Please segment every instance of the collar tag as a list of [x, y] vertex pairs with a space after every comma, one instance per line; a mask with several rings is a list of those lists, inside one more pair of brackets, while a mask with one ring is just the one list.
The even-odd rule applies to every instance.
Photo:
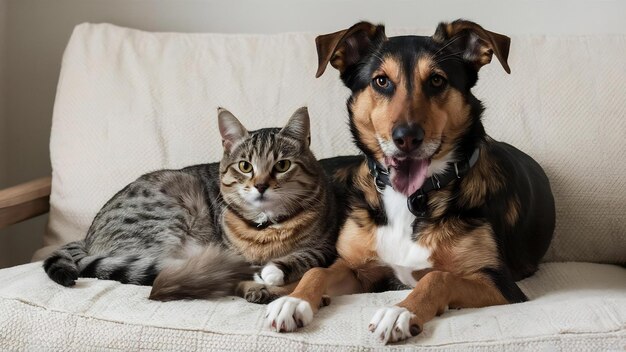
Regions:
[[418, 218], [425, 218], [427, 210], [428, 196], [422, 189], [418, 189], [417, 191], [407, 198], [407, 205], [410, 212]]
[[428, 210], [428, 193], [434, 190], [439, 190], [446, 186], [455, 179], [460, 179], [465, 176], [478, 160], [479, 156], [479, 148], [475, 148], [473, 152], [469, 158], [462, 161], [453, 163], [453, 170], [448, 171], [439, 176], [434, 174], [430, 178], [430, 182], [425, 181], [421, 188], [407, 198], [407, 205], [410, 212], [418, 218], [425, 218]]

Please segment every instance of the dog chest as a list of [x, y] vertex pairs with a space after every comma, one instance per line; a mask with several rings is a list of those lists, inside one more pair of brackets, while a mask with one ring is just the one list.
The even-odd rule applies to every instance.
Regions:
[[388, 221], [386, 225], [377, 228], [376, 249], [379, 257], [393, 269], [397, 277], [405, 284], [414, 286], [416, 282], [412, 275], [413, 271], [429, 268], [433, 265], [429, 261], [432, 252], [427, 248], [422, 246], [412, 240], [413, 224], [415, 217], [408, 209], [407, 204], [407, 197], [398, 192], [394, 191], [391, 187], [386, 187], [383, 192], [383, 200]]

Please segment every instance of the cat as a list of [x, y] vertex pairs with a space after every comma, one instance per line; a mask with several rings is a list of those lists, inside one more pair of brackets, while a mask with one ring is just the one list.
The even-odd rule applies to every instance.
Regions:
[[[51, 279], [64, 286], [72, 286], [79, 277], [93, 277], [140, 285], [154, 285], [149, 298], [157, 300], [218, 297], [238, 293], [250, 301], [264, 304], [282, 291], [269, 288], [296, 282], [309, 268], [330, 265], [337, 256], [335, 245], [341, 219], [340, 210], [329, 180], [310, 149], [310, 124], [308, 111], [304, 106], [293, 114], [285, 127], [247, 131], [235, 116], [225, 109], [218, 109], [218, 121], [224, 152], [221, 162], [193, 166], [178, 170], [162, 170], [143, 175], [113, 196], [97, 214], [84, 239], [63, 246], [44, 261], [44, 269]], [[249, 281], [254, 277], [258, 284]]]

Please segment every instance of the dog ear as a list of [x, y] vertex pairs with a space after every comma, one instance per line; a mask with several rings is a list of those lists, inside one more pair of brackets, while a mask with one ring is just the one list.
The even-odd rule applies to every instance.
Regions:
[[316, 44], [318, 56], [318, 69], [316, 74], [316, 78], [320, 77], [324, 72], [329, 63], [343, 74], [346, 68], [358, 62], [367, 52], [374, 40], [382, 40], [386, 39], [383, 25], [375, 25], [368, 22], [361, 22], [354, 25], [348, 29], [325, 35], [321, 35], [316, 38]]
[[491, 62], [493, 53], [497, 57], [505, 71], [508, 73], [512, 72], [507, 62], [510, 45], [510, 38], [504, 35], [488, 31], [483, 28], [479, 25], [473, 22], [459, 19], [451, 23], [442, 22], [438, 26], [435, 33], [432, 37], [435, 42], [442, 44], [446, 44], [450, 43], [455, 49], [459, 45], [464, 52], [463, 57], [467, 60], [474, 63], [478, 71], [483, 66]]

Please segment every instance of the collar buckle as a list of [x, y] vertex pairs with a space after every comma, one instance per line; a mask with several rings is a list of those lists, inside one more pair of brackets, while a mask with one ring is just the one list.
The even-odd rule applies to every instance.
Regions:
[[368, 166], [370, 170], [370, 174], [374, 179], [374, 183], [378, 193], [382, 194], [386, 186], [390, 185], [389, 175], [389, 171], [386, 169], [372, 158], [368, 158]]
[[431, 178], [431, 182], [432, 182], [435, 189], [440, 189], [441, 187], [440, 181], [438, 177], [434, 174], [433, 174]]
[[374, 179], [375, 186], [378, 193], [383, 194], [384, 188], [385, 188], [385, 184], [376, 177]]

